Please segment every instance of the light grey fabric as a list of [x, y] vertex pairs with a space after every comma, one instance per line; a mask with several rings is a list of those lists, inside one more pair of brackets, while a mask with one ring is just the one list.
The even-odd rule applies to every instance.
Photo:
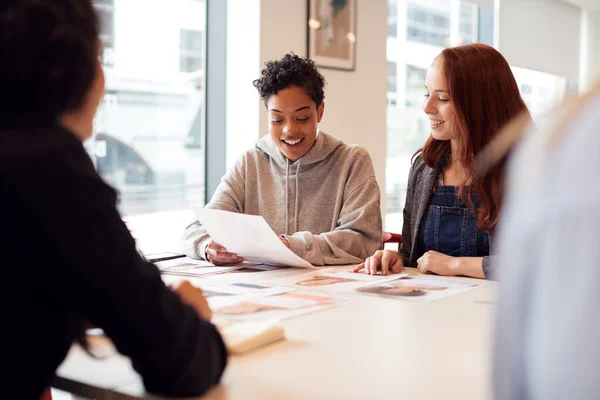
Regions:
[[[254, 148], [246, 152], [223, 178], [210, 202], [206, 207], [223, 210], [263, 216], [275, 232], [286, 237], [293, 252], [314, 265], [351, 264], [361, 262], [381, 247], [382, 223], [380, 207], [380, 192], [369, 153], [360, 146], [346, 144], [324, 133], [319, 131], [315, 144], [304, 157], [292, 163], [281, 154], [269, 134], [260, 139]], [[189, 257], [204, 258], [203, 250], [209, 238], [205, 229], [196, 221], [187, 227], [184, 236], [184, 251]]]
[[[427, 166], [420, 154], [414, 160], [410, 170], [405, 205], [403, 212], [403, 219], [402, 240], [400, 251], [405, 266], [413, 267], [417, 267], [417, 261], [426, 251], [418, 246], [418, 236], [420, 223], [425, 213], [428, 209], [433, 194], [433, 190], [437, 183], [441, 172], [441, 168]], [[483, 257], [483, 272], [488, 279], [492, 276], [496, 262], [496, 255]], [[490, 254], [494, 254], [494, 244], [493, 235], [490, 235], [489, 240], [490, 250]]]
[[509, 164], [507, 193], [499, 228], [499, 247], [500, 263], [498, 273], [500, 281], [499, 306], [496, 314], [493, 373], [494, 383], [494, 398], [498, 400], [522, 400], [597, 399], [600, 392], [598, 373], [600, 369], [600, 324], [597, 307], [600, 302], [600, 243], [598, 231], [600, 224], [600, 186], [598, 182], [600, 139], [600, 96], [596, 96], [576, 118], [557, 141], [549, 139], [547, 129], [527, 132]]

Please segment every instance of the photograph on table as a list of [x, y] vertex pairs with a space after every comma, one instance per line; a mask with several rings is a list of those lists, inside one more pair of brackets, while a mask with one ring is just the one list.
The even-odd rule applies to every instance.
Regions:
[[295, 288], [310, 287], [316, 290], [335, 293], [340, 292], [349, 292], [353, 291], [357, 288], [367, 285], [392, 281], [406, 275], [407, 274], [381, 275], [371, 275], [344, 270], [330, 268], [299, 275], [288, 276], [268, 281], [284, 286], [291, 286]]
[[248, 296], [214, 297], [209, 298], [209, 303], [216, 319], [221, 319], [239, 321], [248, 321], [266, 319], [272, 319], [276, 320], [289, 318], [304, 314], [313, 312], [336, 306], [347, 304], [351, 300], [305, 292], [291, 291], [272, 295], [249, 297]]
[[478, 282], [469, 280], [448, 279], [426, 276], [404, 276], [396, 280], [383, 283], [379, 283], [361, 287], [356, 289], [356, 293], [368, 294], [419, 301], [430, 301], [444, 298], [471, 290], [489, 284], [485, 281]]

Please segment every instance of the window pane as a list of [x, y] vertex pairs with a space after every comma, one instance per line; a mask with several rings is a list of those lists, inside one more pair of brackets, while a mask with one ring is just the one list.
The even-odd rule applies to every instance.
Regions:
[[511, 67], [520, 89], [521, 96], [527, 105], [534, 119], [549, 111], [563, 100], [565, 96], [573, 93], [577, 91], [577, 85], [575, 81], [563, 77], [541, 72], [522, 68]]
[[119, 209], [124, 216], [187, 208], [192, 203], [204, 203], [204, 132], [205, 0], [93, 0], [101, 21], [101, 37], [104, 46], [102, 60], [106, 77], [106, 93], [95, 120], [95, 136], [92, 145], [96, 166], [101, 176], [120, 192]]
[[[433, 2], [419, 2], [409, 1], [406, 5], [407, 29], [407, 40], [410, 41], [438, 46], [445, 46], [450, 34], [449, 1]], [[396, 10], [389, 9], [389, 12], [398, 10], [396, 6]], [[440, 5], [446, 5], [441, 8]]]
[[[465, 40], [471, 42], [477, 39], [476, 30], [477, 7], [467, 2], [460, 2], [460, 13], [457, 13], [457, 20], [452, 20], [451, 13], [452, 0], [408, 0], [394, 9], [390, 7], [389, 12], [403, 13], [406, 17], [406, 27], [400, 27], [400, 31], [406, 32], [406, 36], [397, 37], [388, 48], [388, 61], [396, 64], [397, 77], [389, 71], [387, 126], [387, 144], [386, 177], [387, 211], [384, 224], [386, 230], [397, 232], [402, 231], [402, 214], [406, 193], [406, 188], [412, 155], [423, 145], [430, 132], [428, 120], [422, 109], [426, 71], [436, 55], [445, 47], [450, 45], [451, 26], [460, 36], [456, 45]], [[396, 91], [391, 91], [395, 85]]]
[[388, 60], [388, 92], [396, 92], [397, 88], [397, 82], [396, 84], [397, 78], [397, 64], [394, 62], [389, 62]]

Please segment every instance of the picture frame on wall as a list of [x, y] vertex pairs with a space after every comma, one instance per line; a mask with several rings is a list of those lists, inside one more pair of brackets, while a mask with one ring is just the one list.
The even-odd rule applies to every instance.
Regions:
[[308, 0], [308, 36], [307, 40], [308, 46], [307, 53], [309, 58], [313, 60], [318, 67], [332, 68], [351, 71], [355, 69], [357, 35], [356, 30], [357, 0]]

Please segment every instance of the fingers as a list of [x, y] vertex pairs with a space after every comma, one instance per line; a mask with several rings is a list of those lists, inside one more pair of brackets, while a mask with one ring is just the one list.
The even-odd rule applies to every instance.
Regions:
[[403, 268], [403, 259], [399, 254], [396, 260], [393, 264], [391, 268], [392, 273], [396, 274], [401, 272]]
[[365, 263], [362, 263], [360, 264], [353, 269], [353, 272], [358, 272], [364, 268], [365, 267]]
[[226, 265], [239, 264], [245, 260], [237, 254], [228, 252], [224, 247], [213, 241], [211, 241], [207, 246], [205, 251], [207, 256], [207, 260], [216, 265]]
[[428, 272], [430, 264], [429, 259], [429, 252], [427, 252], [417, 260], [417, 270], [422, 273], [424, 274]]
[[375, 275], [381, 263], [381, 259], [384, 251], [378, 250], [370, 257], [365, 260], [365, 273], [372, 275]]
[[381, 260], [381, 270], [383, 275], [387, 275], [393, 272], [393, 267], [397, 262], [400, 256], [397, 252], [391, 251], [384, 251]]

